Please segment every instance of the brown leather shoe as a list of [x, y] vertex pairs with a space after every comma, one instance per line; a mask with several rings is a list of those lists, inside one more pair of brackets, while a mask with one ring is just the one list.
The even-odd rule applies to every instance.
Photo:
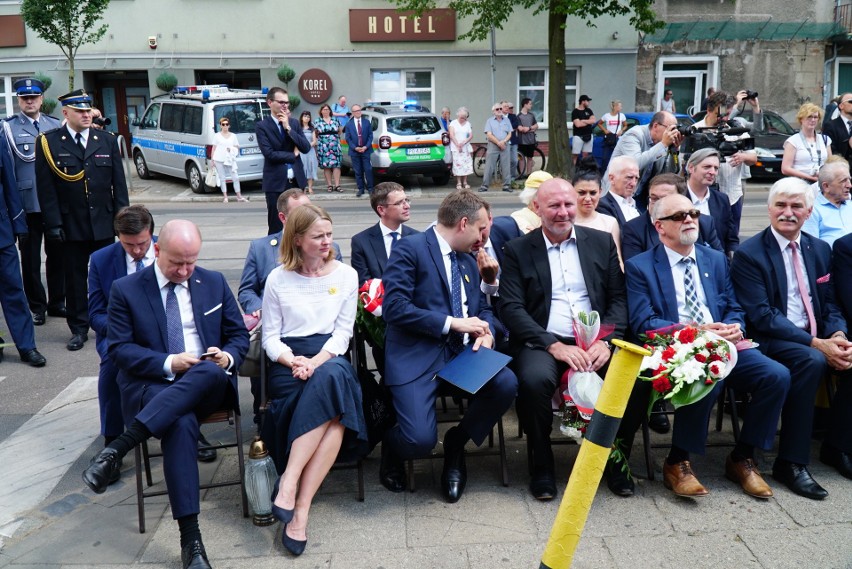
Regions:
[[666, 462], [663, 469], [664, 481], [664, 486], [678, 496], [687, 497], [702, 497], [709, 494], [706, 488], [698, 481], [693, 472], [689, 461], [683, 461], [671, 466]]
[[732, 481], [740, 484], [744, 492], [753, 497], [763, 499], [767, 499], [773, 496], [772, 490], [762, 477], [753, 459], [746, 459], [742, 461], [734, 461], [729, 454], [726, 459], [725, 472], [726, 477]]

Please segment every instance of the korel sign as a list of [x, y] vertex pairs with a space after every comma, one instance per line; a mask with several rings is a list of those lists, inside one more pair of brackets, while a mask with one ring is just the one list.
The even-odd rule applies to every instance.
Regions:
[[401, 12], [391, 9], [349, 9], [350, 33], [350, 42], [425, 41], [456, 41], [456, 11], [451, 9], [437, 9], [425, 12], [419, 17], [413, 17], [413, 12]]
[[332, 81], [328, 74], [322, 70], [317, 68], [313, 68], [303, 72], [298, 81], [299, 93], [304, 101], [313, 104], [319, 104], [325, 102], [332, 95]]

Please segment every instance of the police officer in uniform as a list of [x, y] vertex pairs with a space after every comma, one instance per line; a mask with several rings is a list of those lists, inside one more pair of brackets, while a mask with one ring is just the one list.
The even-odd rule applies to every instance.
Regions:
[[88, 338], [87, 270], [91, 253], [114, 242], [113, 220], [116, 213], [130, 203], [118, 145], [115, 137], [92, 128], [92, 98], [83, 90], [76, 90], [59, 98], [66, 124], [58, 129], [41, 135], [36, 142], [36, 173], [38, 196], [42, 210], [46, 239], [61, 242], [65, 274], [67, 320], [72, 336], [67, 345], [67, 349], [73, 351], [81, 349]]
[[46, 314], [66, 318], [64, 283], [61, 246], [49, 240], [45, 245], [46, 261], [47, 295], [41, 281], [41, 253], [43, 237], [43, 220], [36, 189], [35, 156], [36, 136], [57, 128], [61, 125], [58, 119], [40, 112], [45, 85], [35, 78], [23, 78], [12, 84], [16, 92], [20, 112], [7, 118], [3, 130], [13, 154], [17, 184], [22, 204], [25, 210], [29, 236], [19, 242], [23, 283], [34, 325], [44, 325]]
[[[21, 277], [19, 260], [15, 245], [16, 240], [27, 239], [26, 216], [18, 194], [11, 149], [3, 135], [0, 139], [0, 302], [7, 325], [23, 362], [36, 367], [44, 366], [47, 360], [36, 350], [33, 322], [29, 311]], [[0, 348], [0, 360], [2, 360], [2, 348]]]

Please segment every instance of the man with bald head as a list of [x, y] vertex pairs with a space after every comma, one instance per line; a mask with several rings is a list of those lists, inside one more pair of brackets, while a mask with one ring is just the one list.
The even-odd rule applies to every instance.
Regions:
[[199, 474], [195, 463], [200, 420], [227, 405], [239, 413], [236, 373], [248, 349], [249, 339], [238, 305], [223, 275], [196, 266], [202, 242], [198, 226], [186, 220], [172, 220], [164, 225], [154, 246], [156, 261], [150, 266], [116, 281], [111, 290], [108, 312], [108, 354], [119, 370], [117, 379], [122, 393], [122, 407], [126, 418], [134, 417], [128, 429], [98, 454], [83, 474], [84, 483], [96, 493], [103, 493], [116, 464], [137, 445], [153, 435], [161, 440], [165, 477], [173, 516], [180, 528], [183, 567], [209, 568], [198, 524], [199, 502]]
[[[610, 234], [574, 225], [578, 196], [571, 184], [564, 179], [554, 178], [541, 184], [533, 201], [543, 226], [505, 244], [500, 287], [500, 317], [509, 331], [509, 353], [514, 357], [513, 366], [519, 380], [517, 409], [532, 455], [530, 491], [538, 500], [550, 500], [556, 496], [554, 460], [550, 442], [552, 421], [551, 398], [566, 370], [602, 372], [611, 355], [607, 339], [624, 337], [627, 325], [626, 300], [624, 281], [615, 244]], [[576, 345], [572, 323], [580, 311], [587, 313], [593, 310], [599, 312], [601, 321], [616, 326], [613, 333], [584, 350]]]
[[[698, 326], [733, 343], [744, 338], [745, 316], [735, 297], [724, 253], [696, 243], [699, 237], [698, 221], [700, 213], [686, 196], [674, 194], [659, 199], [650, 212], [661, 242], [652, 249], [630, 259], [625, 265], [630, 326], [634, 334], [683, 324]], [[790, 373], [784, 366], [768, 358], [755, 349], [739, 351], [736, 366], [725, 381], [727, 385], [751, 394], [752, 398], [737, 444], [726, 460], [725, 473], [730, 480], [740, 484], [745, 494], [765, 500], [774, 494], [757, 469], [754, 454], [755, 446], [768, 451], [772, 446], [781, 409], [790, 385]], [[722, 386], [721, 381], [701, 400], [676, 410], [671, 449], [663, 467], [664, 485], [680, 497], [700, 497], [709, 493], [692, 472], [690, 453], [704, 454], [710, 413]], [[634, 435], [646, 413], [651, 386], [649, 382], [637, 381], [616, 439], [622, 438], [628, 456]], [[633, 490], [632, 480], [626, 478], [620, 470], [609, 469], [608, 485], [617, 495], [630, 496]]]

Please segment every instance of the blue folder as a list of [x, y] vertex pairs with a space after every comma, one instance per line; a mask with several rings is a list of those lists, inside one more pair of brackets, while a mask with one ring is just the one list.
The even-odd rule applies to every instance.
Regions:
[[483, 347], [482, 346], [475, 353], [470, 345], [437, 373], [438, 377], [452, 384], [469, 393], [474, 394], [511, 361], [511, 357], [497, 351]]

